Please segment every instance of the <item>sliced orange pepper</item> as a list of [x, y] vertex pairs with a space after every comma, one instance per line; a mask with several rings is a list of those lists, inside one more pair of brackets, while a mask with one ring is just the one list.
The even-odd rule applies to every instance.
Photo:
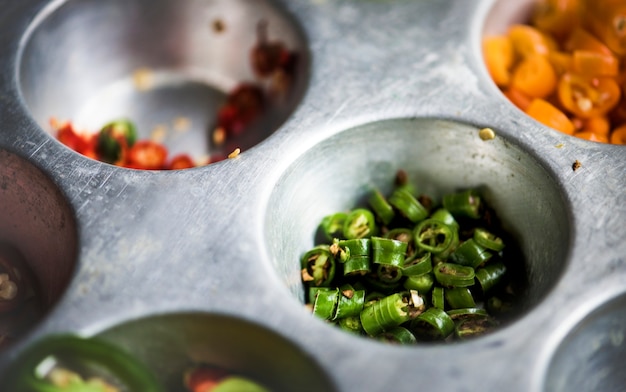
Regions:
[[575, 72], [584, 76], [607, 76], [614, 77], [619, 74], [619, 59], [613, 55], [609, 55], [602, 53], [586, 50], [575, 50], [573, 53], [573, 69]]
[[608, 136], [602, 135], [587, 131], [580, 131], [573, 134], [575, 135], [573, 136], [583, 139], [591, 141], [605, 143], [609, 143], [609, 139]]
[[612, 51], [601, 41], [586, 30], [582, 28], [575, 28], [564, 45], [566, 50], [572, 52], [576, 50], [585, 50], [600, 53], [607, 55], [613, 55]]
[[522, 59], [534, 54], [539, 54], [546, 55], [551, 51], [557, 49], [557, 44], [553, 39], [536, 28], [527, 25], [515, 24], [510, 27], [508, 31], [508, 36], [511, 41], [515, 53], [518, 58]]
[[494, 82], [500, 87], [506, 87], [510, 82], [511, 75], [510, 71], [514, 61], [514, 56], [513, 47], [510, 39], [506, 36], [491, 36], [483, 39], [483, 55], [485, 59], [486, 66]]
[[569, 135], [573, 134], [575, 129], [574, 126], [568, 117], [560, 110], [545, 100], [537, 98], [531, 102], [526, 111], [527, 114], [543, 124], [554, 129]]
[[533, 25], [539, 29], [562, 39], [568, 35], [573, 29], [579, 25], [580, 21], [580, 17], [579, 12], [580, 4], [579, 0], [540, 0], [533, 11], [532, 19]]
[[516, 106], [523, 111], [526, 111], [532, 100], [533, 99], [521, 91], [513, 87], [509, 87], [503, 92], [506, 97]]
[[519, 64], [514, 70], [511, 82], [511, 86], [521, 91], [530, 97], [539, 98], [544, 98], [551, 94], [555, 89], [557, 84], [557, 76], [550, 62], [545, 55], [534, 54], [528, 56], [523, 60]]
[[622, 0], [606, 0], [602, 1], [594, 0], [583, 0], [583, 10], [585, 19], [590, 31], [596, 35], [608, 47], [618, 55], [622, 56], [626, 55], [626, 3]]
[[611, 127], [610, 122], [606, 116], [595, 116], [583, 121], [581, 132], [588, 132], [607, 137], [607, 139], [610, 132]]
[[618, 144], [622, 145], [626, 144], [626, 123], [625, 123], [613, 130], [610, 137], [610, 142], [613, 144]]
[[554, 69], [557, 75], [561, 75], [567, 72], [573, 71], [573, 58], [572, 54], [565, 52], [555, 51], [551, 51], [547, 57]]
[[582, 118], [587, 118], [605, 115], [618, 104], [621, 96], [621, 91], [619, 86], [614, 79], [608, 78], [585, 78], [577, 74], [566, 73], [561, 78], [558, 85], [558, 93], [559, 101], [564, 108], [572, 114]]

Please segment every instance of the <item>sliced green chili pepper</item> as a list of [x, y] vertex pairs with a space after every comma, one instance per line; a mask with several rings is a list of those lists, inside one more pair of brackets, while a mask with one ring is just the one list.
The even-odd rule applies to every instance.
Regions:
[[313, 314], [318, 317], [325, 320], [329, 320], [333, 319], [336, 313], [337, 309], [338, 302], [340, 294], [338, 288], [334, 289], [324, 290], [318, 290], [314, 299]]
[[413, 239], [413, 231], [408, 228], [396, 228], [391, 230], [384, 235], [385, 238], [401, 241], [407, 243], [407, 248], [405, 258], [405, 260], [411, 259], [415, 256], [416, 252], [416, 248]]
[[472, 237], [460, 244], [450, 256], [451, 260], [455, 263], [461, 265], [468, 266], [475, 268], [487, 262], [493, 255], [490, 251], [476, 243]]
[[[53, 392], [70, 391], [93, 391], [83, 379], [96, 377], [112, 385], [121, 386], [123, 390], [153, 392], [163, 392], [164, 388], [160, 385], [150, 370], [131, 355], [118, 346], [97, 338], [86, 338], [70, 335], [60, 335], [48, 337], [37, 343], [24, 353], [12, 364], [12, 368], [7, 374], [8, 379], [3, 381], [3, 390], [12, 391]], [[75, 375], [71, 390], [61, 386], [56, 386], [49, 377], [54, 369], [68, 371]]]
[[363, 256], [358, 256], [356, 257], [352, 257], [343, 264], [343, 270], [344, 276], [364, 275], [371, 272], [370, 258]]
[[465, 191], [443, 195], [442, 201], [444, 208], [448, 210], [452, 215], [466, 217], [474, 219], [480, 218], [482, 211], [482, 205], [481, 198], [475, 190], [470, 189]]
[[363, 238], [359, 239], [341, 240], [338, 242], [338, 246], [346, 251], [349, 257], [362, 256], [370, 257], [371, 249], [371, 242], [370, 238]]
[[401, 269], [390, 265], [379, 264], [377, 268], [376, 274], [378, 279], [379, 279], [384, 283], [390, 283], [390, 284], [399, 282], [403, 275]]
[[447, 302], [451, 309], [455, 309], [468, 308], [472, 308], [476, 306], [474, 299], [469, 289], [465, 287], [456, 287], [454, 288], [446, 288], [444, 291], [444, 295]]
[[401, 241], [380, 237], [371, 237], [372, 262], [376, 264], [381, 264], [393, 266], [399, 268], [403, 267], [407, 247], [407, 243]]
[[386, 295], [380, 292], [374, 291], [372, 291], [366, 294], [364, 307], [370, 306], [371, 305], [375, 303], [381, 299], [386, 297]]
[[483, 317], [477, 318], [465, 319], [457, 323], [455, 330], [456, 336], [461, 339], [467, 339], [483, 335], [493, 330], [498, 324], [493, 318], [489, 317]]
[[348, 215], [344, 223], [343, 234], [346, 239], [356, 239], [370, 237], [377, 234], [378, 229], [375, 223], [375, 219], [373, 214], [370, 210], [362, 208], [358, 208], [351, 211]]
[[429, 218], [432, 219], [438, 220], [444, 223], [449, 226], [454, 227], [458, 230], [460, 226], [453, 216], [449, 211], [444, 208], [440, 208], [431, 214]]
[[384, 225], [388, 225], [393, 219], [395, 215], [393, 208], [382, 194], [377, 189], [372, 192], [369, 198], [368, 202], [375, 214], [380, 220]]
[[329, 286], [335, 274], [335, 260], [327, 245], [318, 245], [304, 254], [301, 261], [302, 275], [302, 280], [306, 283], [310, 282], [315, 286], [319, 287], [324, 286]]
[[310, 286], [308, 292], [308, 303], [313, 304], [314, 304], [316, 296], [319, 291], [328, 291], [335, 290], [329, 287], [320, 287]]
[[475, 277], [481, 288], [484, 293], [488, 292], [491, 288], [497, 285], [502, 279], [505, 275], [507, 270], [506, 266], [501, 262], [493, 262], [481, 268], [480, 268], [475, 271]]
[[444, 309], [445, 305], [444, 288], [440, 287], [437, 286], [432, 289], [431, 300], [432, 306], [439, 309]]
[[493, 315], [498, 315], [505, 314], [511, 311], [513, 307], [512, 302], [507, 299], [501, 299], [503, 298], [493, 296], [487, 299], [486, 303], [486, 307], [489, 313]]
[[424, 219], [428, 216], [428, 210], [413, 196], [409, 190], [400, 187], [395, 189], [391, 196], [389, 198], [389, 203], [405, 217], [411, 222], [416, 223]]
[[435, 340], [442, 340], [446, 338], [454, 332], [455, 326], [454, 322], [446, 312], [441, 309], [435, 307], [431, 307], [412, 321], [411, 321], [409, 329], [415, 335], [418, 340], [426, 340], [430, 341]]
[[361, 334], [363, 331], [359, 315], [355, 316], [351, 316], [342, 318], [337, 320], [337, 323], [340, 328], [345, 331], [357, 334]]
[[488, 312], [485, 309], [473, 307], [474, 308], [466, 308], [452, 309], [447, 311], [448, 315], [456, 322], [466, 319], [471, 318], [476, 318], [476, 317], [480, 318], [489, 316]]
[[217, 384], [210, 392], [269, 392], [271, 391], [258, 383], [249, 379], [239, 376], [228, 376]]
[[417, 247], [423, 251], [437, 255], [449, 250], [454, 244], [455, 233], [456, 229], [440, 221], [432, 219], [425, 219], [417, 225], [414, 231], [414, 241]]
[[414, 276], [426, 274], [432, 271], [432, 267], [431, 254], [427, 252], [420, 256], [416, 256], [413, 260], [405, 260], [404, 265], [402, 268], [402, 274], [405, 276]]
[[505, 245], [502, 239], [494, 234], [490, 232], [485, 229], [479, 228], [475, 228], [473, 238], [476, 243], [485, 248], [496, 252], [500, 252], [504, 249]]
[[407, 329], [403, 327], [399, 326], [390, 329], [382, 333], [376, 337], [379, 340], [385, 341], [385, 342], [404, 345], [405, 344], [412, 344], [416, 343], [416, 339], [414, 335]]
[[475, 273], [474, 268], [451, 263], [439, 263], [434, 269], [435, 280], [444, 287], [468, 287], [474, 284]]
[[402, 293], [394, 293], [377, 301], [364, 309], [360, 314], [361, 323], [364, 330], [369, 336], [376, 336], [411, 319], [408, 310], [408, 305], [405, 301]]
[[434, 278], [432, 274], [428, 273], [422, 275], [416, 276], [410, 276], [406, 278], [403, 284], [404, 287], [409, 290], [416, 290], [420, 293], [428, 293], [433, 287], [434, 282]]
[[339, 238], [343, 236], [343, 227], [348, 214], [343, 212], [339, 212], [334, 214], [328, 215], [323, 218], [320, 224], [320, 229], [323, 235], [327, 241], [331, 241], [335, 238]]
[[128, 149], [134, 144], [137, 138], [137, 133], [135, 125], [127, 119], [121, 119], [105, 124], [98, 133], [96, 148], [103, 160], [109, 163], [113, 163], [119, 160], [122, 149]]
[[338, 301], [336, 311], [332, 319], [334, 320], [354, 316], [358, 316], [364, 307], [365, 291], [363, 290], [355, 290], [351, 285], [344, 285], [339, 290]]

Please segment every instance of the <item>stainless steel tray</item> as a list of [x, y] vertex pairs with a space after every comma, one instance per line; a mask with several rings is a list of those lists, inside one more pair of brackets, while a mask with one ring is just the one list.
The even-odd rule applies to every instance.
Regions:
[[[489, 390], [526, 391], [571, 390], [621, 390], [626, 380], [621, 364], [626, 352], [626, 149], [622, 146], [598, 144], [562, 135], [528, 118], [507, 101], [491, 81], [481, 59], [480, 40], [484, 31], [496, 31], [524, 16], [530, 1], [403, 0], [175, 1], [32, 0], [3, 2], [0, 18], [0, 238], [20, 252], [41, 283], [47, 316], [0, 356], [0, 370], [4, 372], [20, 353], [42, 337], [63, 332], [98, 335], [122, 345], [150, 364], [171, 389], [176, 391], [181, 371], [190, 359], [211, 361], [249, 373], [280, 391]], [[518, 241], [527, 263], [528, 294], [521, 317], [493, 334], [461, 344], [397, 347], [351, 336], [312, 317], [303, 306], [298, 259], [312, 244], [316, 226], [325, 214], [352, 207], [372, 184], [388, 190], [393, 173], [401, 168], [434, 197], [458, 187], [479, 186]], [[57, 142], [46, 124], [50, 116], [80, 117], [86, 126], [128, 109], [147, 125], [153, 115], [164, 121], [186, 109], [194, 125], [209, 122], [207, 106], [236, 80], [250, 76], [244, 58], [259, 17], [269, 19], [270, 33], [297, 49], [302, 56], [293, 98], [278, 106], [251, 140], [241, 140], [241, 156], [196, 169], [154, 172], [119, 168], [85, 158]], [[181, 99], [155, 97], [145, 109], [124, 86], [111, 84], [142, 66], [166, 69], [167, 86], [190, 82]], [[225, 43], [211, 42], [210, 23], [218, 15], [226, 20]], [[176, 148], [207, 152], [201, 128]], [[483, 141], [477, 134], [482, 127], [492, 127], [497, 138]], [[207, 82], [217, 88], [201, 90]]]

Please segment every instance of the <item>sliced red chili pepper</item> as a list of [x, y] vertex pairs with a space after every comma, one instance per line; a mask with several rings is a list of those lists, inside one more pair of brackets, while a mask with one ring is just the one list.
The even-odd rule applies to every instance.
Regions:
[[247, 125], [258, 117], [263, 109], [264, 105], [264, 99], [263, 92], [260, 87], [252, 84], [243, 83], [235, 88], [229, 95], [226, 103], [218, 112], [218, 127], [222, 127], [228, 135], [239, 135]]
[[157, 170], [161, 169], [165, 166], [167, 155], [167, 151], [165, 147], [155, 142], [147, 140], [143, 140], [135, 143], [128, 151], [127, 161], [125, 162], [125, 166], [130, 168], [150, 170]]
[[189, 391], [194, 392], [209, 392], [219, 384], [228, 374], [225, 370], [207, 365], [199, 365], [187, 371], [184, 376], [184, 384]]
[[57, 129], [57, 139], [62, 143], [73, 150], [77, 152], [82, 153], [88, 150], [94, 146], [95, 140], [91, 135], [82, 135], [78, 133], [70, 122], [66, 122], [62, 124]]
[[172, 170], [179, 170], [183, 169], [192, 168], [196, 166], [192, 158], [187, 154], [179, 154], [171, 159], [167, 166], [167, 169]]

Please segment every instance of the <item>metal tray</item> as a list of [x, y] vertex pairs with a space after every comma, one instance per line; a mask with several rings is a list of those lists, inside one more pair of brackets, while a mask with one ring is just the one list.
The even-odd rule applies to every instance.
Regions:
[[[101, 336], [124, 346], [148, 363], [171, 390], [179, 389], [180, 373], [189, 360], [207, 360], [251, 374], [278, 391], [491, 390], [524, 391], [581, 390], [620, 390], [626, 380], [620, 364], [626, 353], [626, 150], [623, 146], [598, 144], [562, 135], [527, 117], [507, 101], [487, 75], [481, 56], [481, 36], [525, 17], [530, 1], [403, 0], [175, 1], [32, 0], [3, 2], [0, 14], [0, 238], [4, 239], [3, 257], [23, 257], [40, 282], [46, 316], [0, 356], [0, 370], [4, 372], [20, 353], [45, 335], [67, 332]], [[389, 190], [390, 178], [401, 167], [433, 197], [459, 187], [479, 186], [518, 242], [525, 257], [529, 292], [519, 318], [492, 334], [460, 344], [399, 347], [351, 336], [312, 317], [303, 306], [298, 259], [312, 245], [316, 226], [323, 215], [353, 206], [372, 184]], [[240, 156], [203, 167], [176, 171], [136, 171], [97, 162], [73, 152], [54, 139], [46, 123], [50, 115], [78, 119], [88, 126], [128, 109], [142, 125], [186, 115], [196, 124], [211, 122], [209, 107], [235, 81], [250, 76], [245, 57], [259, 18], [269, 19], [270, 36], [279, 38], [302, 54], [292, 98], [276, 106], [250, 140], [240, 140]], [[138, 99], [123, 78], [142, 66], [161, 69], [164, 93]], [[200, 127], [175, 148], [206, 154], [206, 132]], [[209, 27], [216, 17], [224, 18], [226, 29], [220, 42]], [[483, 141], [477, 134], [482, 127], [492, 127], [497, 138]]]

